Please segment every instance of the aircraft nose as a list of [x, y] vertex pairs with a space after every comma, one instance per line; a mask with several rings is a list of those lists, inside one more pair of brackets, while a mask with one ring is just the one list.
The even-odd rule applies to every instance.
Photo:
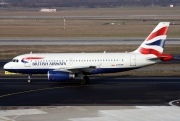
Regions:
[[3, 70], [11, 69], [11, 67], [9, 63], [6, 63], [3, 68], [5, 69]]

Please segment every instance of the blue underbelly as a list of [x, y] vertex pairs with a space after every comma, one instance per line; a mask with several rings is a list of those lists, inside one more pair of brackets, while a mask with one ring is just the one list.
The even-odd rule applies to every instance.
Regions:
[[[55, 69], [9, 69], [5, 71], [7, 71], [16, 73], [29, 74], [46, 74], [49, 72], [47, 71], [53, 70]], [[93, 74], [108, 73], [121, 72], [135, 69], [137, 68], [98, 68], [93, 70], [89, 73], [87, 74]]]

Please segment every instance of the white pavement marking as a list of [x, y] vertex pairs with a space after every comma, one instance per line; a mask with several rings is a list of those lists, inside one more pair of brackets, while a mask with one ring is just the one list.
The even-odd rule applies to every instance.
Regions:
[[11, 119], [6, 117], [0, 117], [0, 121], [15, 121]]
[[[0, 121], [15, 121], [12, 119], [15, 119], [19, 117], [20, 116], [25, 115], [29, 115], [42, 114], [46, 114], [48, 113], [37, 109], [21, 109], [19, 110], [4, 110], [0, 111]], [[14, 117], [11, 119], [10, 119], [5, 116], [16, 116]]]
[[179, 104], [180, 100], [179, 98], [178, 100], [174, 100], [169, 102], [169, 105], [173, 106], [177, 106], [172, 103], [177, 102], [178, 102]]
[[109, 120], [114, 121], [179, 121], [180, 119], [180, 109], [179, 107], [171, 106], [136, 106], [136, 109], [131, 109], [113, 110], [100, 110], [99, 113], [100, 114], [99, 117], [95, 117], [79, 118], [72, 118], [68, 120], [75, 121], [111, 121]]

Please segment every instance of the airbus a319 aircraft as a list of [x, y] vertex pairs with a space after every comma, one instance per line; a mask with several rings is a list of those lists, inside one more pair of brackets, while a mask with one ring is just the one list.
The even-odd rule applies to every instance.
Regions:
[[30, 84], [32, 74], [47, 74], [48, 80], [53, 81], [66, 81], [71, 79], [80, 78], [81, 80], [81, 84], [86, 84], [89, 79], [88, 75], [106, 73], [110, 73], [121, 72], [135, 69], [155, 64], [161, 61], [168, 61], [174, 58], [169, 54], [163, 54], [164, 44], [165, 46], [165, 40], [167, 36], [168, 29], [170, 22], [160, 22], [156, 27], [139, 47], [139, 48], [132, 52], [126, 53], [128, 52], [122, 53], [117, 52], [115, 53], [72, 53], [33, 53], [21, 55], [14, 58], [11, 61], [4, 65], [4, 70], [11, 72], [17, 73], [28, 74], [28, 81]]

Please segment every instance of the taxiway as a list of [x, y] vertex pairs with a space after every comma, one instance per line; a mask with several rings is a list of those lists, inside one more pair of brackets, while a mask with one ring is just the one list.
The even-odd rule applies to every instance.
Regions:
[[[5, 39], [1, 38], [0, 41], [0, 45], [137, 45], [141, 44], [144, 40], [144, 38], [135, 38], [137, 39], [131, 38], [34, 38], [28, 39], [29, 38], [9, 39]], [[180, 44], [180, 38], [168, 38], [166, 42], [166, 44]]]
[[99, 105], [103, 106], [112, 105], [126, 106], [129, 105], [133, 106], [138, 105], [169, 105], [168, 103], [173, 100], [179, 99], [180, 91], [180, 77], [91, 77], [90, 84], [86, 85], [80, 85], [78, 80], [70, 82], [62, 83], [57, 83], [48, 81], [46, 77], [34, 77], [32, 84], [28, 84], [25, 77], [5, 77], [0, 79], [0, 106], [54, 106], [77, 105], [87, 105], [85, 106], [94, 105]]

